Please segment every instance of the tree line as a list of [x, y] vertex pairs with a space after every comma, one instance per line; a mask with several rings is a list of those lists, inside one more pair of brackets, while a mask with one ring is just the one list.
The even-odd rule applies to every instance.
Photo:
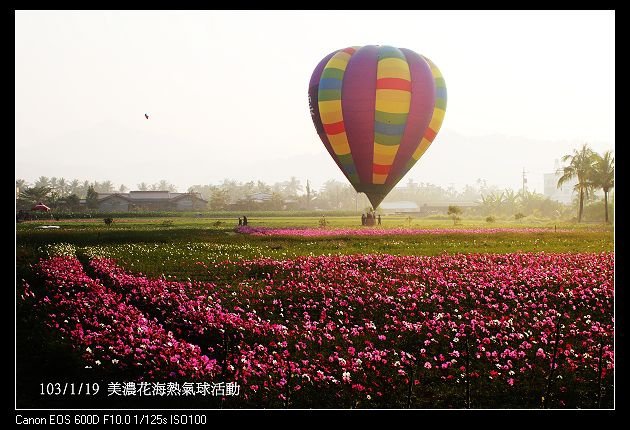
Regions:
[[[544, 217], [568, 217], [574, 206], [578, 209], [577, 221], [582, 222], [585, 205], [596, 203], [595, 190], [600, 189], [604, 192], [604, 203], [605, 219], [608, 223], [608, 196], [614, 185], [614, 158], [610, 150], [600, 155], [594, 152], [586, 144], [561, 159], [566, 165], [560, 169], [558, 187], [576, 178], [576, 199], [573, 205], [567, 206], [537, 193], [524, 190], [501, 189], [481, 179], [458, 190], [453, 186], [445, 187], [426, 182], [416, 182], [410, 178], [405, 185], [394, 188], [385, 201], [412, 201], [420, 207], [427, 204], [451, 204], [476, 203], [466, 211], [473, 215], [496, 216], [532, 215]], [[208, 202], [208, 210], [310, 210], [317, 209], [328, 210], [365, 211], [370, 205], [365, 195], [357, 193], [349, 183], [332, 179], [327, 181], [318, 189], [314, 189], [308, 180], [304, 183], [294, 175], [287, 180], [269, 184], [260, 180], [243, 182], [232, 179], [225, 179], [216, 184], [199, 184], [190, 186], [186, 192], [197, 193]], [[52, 207], [62, 210], [78, 210], [80, 199], [86, 199], [89, 207], [94, 207], [98, 193], [125, 192], [130, 189], [122, 183], [118, 188], [109, 180], [92, 182], [41, 176], [32, 185], [21, 179], [16, 180], [18, 209], [41, 201]], [[178, 191], [174, 185], [165, 180], [150, 184], [143, 182], [137, 184], [136, 189], [146, 191]]]
[[578, 149], [574, 149], [573, 153], [562, 156], [562, 161], [568, 164], [561, 169], [561, 176], [558, 181], [558, 188], [572, 179], [578, 179], [574, 189], [578, 196], [578, 214], [577, 218], [578, 222], [582, 221], [584, 210], [584, 202], [593, 195], [593, 191], [600, 188], [604, 193], [605, 222], [609, 223], [608, 204], [608, 195], [614, 186], [614, 158], [611, 151], [606, 151], [601, 155], [595, 152], [586, 143]]
[[[30, 205], [40, 202], [44, 203], [51, 207], [56, 209], [73, 211], [79, 209], [81, 199], [87, 199], [89, 207], [93, 207], [99, 193], [125, 193], [130, 189], [124, 183], [116, 188], [112, 181], [106, 180], [101, 182], [75, 179], [69, 180], [62, 178], [41, 176], [31, 184], [23, 179], [16, 179], [16, 204], [18, 209], [27, 209]], [[141, 182], [136, 189], [143, 191], [169, 191], [173, 192], [177, 190], [176, 186], [165, 180], [161, 180], [152, 184]]]

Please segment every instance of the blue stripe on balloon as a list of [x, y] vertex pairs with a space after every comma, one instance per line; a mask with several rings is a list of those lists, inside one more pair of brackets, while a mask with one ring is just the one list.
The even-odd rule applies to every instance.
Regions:
[[445, 87], [436, 87], [436, 98], [438, 98], [445, 99], [447, 95], [447, 92]]
[[374, 126], [374, 132], [391, 136], [402, 135], [404, 132], [406, 124], [388, 124], [376, 121], [375, 121]]
[[348, 175], [351, 175], [357, 173], [356, 169], [357, 168], [353, 165], [344, 164], [343, 167], [345, 171]]
[[338, 90], [342, 88], [342, 80], [335, 79], [331, 78], [324, 78], [326, 79], [321, 79], [319, 83], [319, 89], [336, 89]]

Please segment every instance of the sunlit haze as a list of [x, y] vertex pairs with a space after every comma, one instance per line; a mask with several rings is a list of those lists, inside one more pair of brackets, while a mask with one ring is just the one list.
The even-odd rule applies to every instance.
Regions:
[[526, 169], [529, 189], [543, 192], [543, 174], [553, 171], [554, 161], [586, 142], [597, 152], [614, 148], [615, 14], [611, 11], [112, 11], [16, 11], [15, 84], [16, 177], [33, 183], [39, 176], [107, 180], [135, 189], [137, 183], [165, 179], [184, 191], [193, 184], [219, 183], [223, 178], [277, 182], [294, 176], [319, 188], [328, 178], [347, 182], [317, 136], [310, 116], [307, 95], [310, 76], [317, 63], [332, 51], [349, 46], [375, 44], [409, 48], [432, 59], [442, 71], [449, 94], [444, 125], [432, 145], [404, 179], [458, 187], [483, 179], [500, 187], [521, 188], [522, 170]]

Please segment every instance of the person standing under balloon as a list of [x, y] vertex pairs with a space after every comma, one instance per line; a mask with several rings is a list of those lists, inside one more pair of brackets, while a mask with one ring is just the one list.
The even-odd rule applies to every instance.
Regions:
[[381, 225], [381, 216], [379, 213], [378, 218], [378, 225]]
[[361, 219], [361, 223], [364, 227], [366, 224], [366, 215], [363, 213], [362, 212]]

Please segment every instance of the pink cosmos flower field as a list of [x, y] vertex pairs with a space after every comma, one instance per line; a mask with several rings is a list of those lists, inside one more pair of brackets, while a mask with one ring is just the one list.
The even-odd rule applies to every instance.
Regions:
[[33, 304], [51, 328], [69, 341], [93, 370], [134, 380], [237, 381], [241, 388], [241, 397], [231, 400], [231, 407], [594, 407], [611, 402], [614, 367], [614, 253], [580, 254], [517, 253], [513, 254], [446, 255], [430, 257], [371, 255], [301, 257], [285, 260], [264, 259], [220, 263], [233, 275], [231, 283], [172, 281], [131, 273], [111, 259], [93, 259], [83, 264], [75, 257], [55, 257], [41, 260], [35, 269], [42, 283], [25, 286], [22, 299]]
[[238, 226], [235, 231], [244, 234], [248, 234], [256, 236], [284, 236], [307, 237], [350, 236], [372, 236], [376, 237], [380, 236], [401, 235], [435, 235], [458, 234], [486, 234], [509, 233], [532, 233], [555, 232], [565, 232], [569, 230], [555, 230], [551, 228], [452, 228], [426, 229], [400, 228], [307, 228], [300, 227], [288, 228], [257, 227], [247, 226]]

